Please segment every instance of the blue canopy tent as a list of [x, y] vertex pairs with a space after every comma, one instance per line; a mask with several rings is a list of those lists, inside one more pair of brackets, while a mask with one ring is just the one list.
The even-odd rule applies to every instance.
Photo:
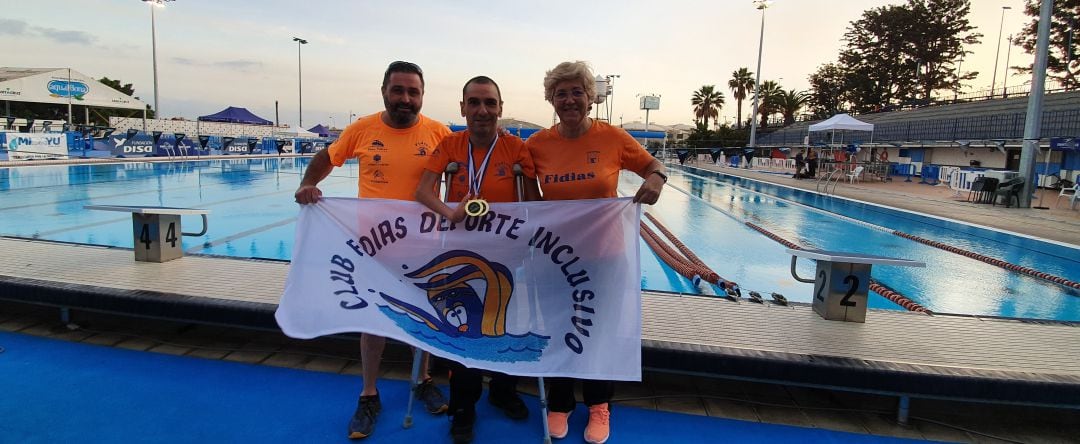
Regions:
[[261, 125], [271, 125], [274, 123], [257, 116], [244, 108], [230, 106], [223, 110], [217, 113], [198, 117], [198, 121], [234, 123]]
[[308, 131], [316, 134], [320, 137], [329, 137], [330, 133], [330, 129], [322, 124], [320, 124], [308, 129]]

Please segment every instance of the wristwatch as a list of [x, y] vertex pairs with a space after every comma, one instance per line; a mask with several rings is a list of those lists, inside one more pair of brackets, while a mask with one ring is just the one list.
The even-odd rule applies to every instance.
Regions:
[[655, 170], [651, 172], [650, 171], [649, 175], [655, 174], [661, 177], [665, 183], [668, 181], [668, 176], [660, 171], [659, 170]]

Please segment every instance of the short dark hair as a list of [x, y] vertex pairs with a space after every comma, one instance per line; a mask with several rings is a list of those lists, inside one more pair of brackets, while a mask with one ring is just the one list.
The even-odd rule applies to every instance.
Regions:
[[467, 89], [469, 85], [474, 83], [479, 84], [490, 84], [495, 86], [500, 103], [501, 101], [501, 91], [498, 85], [494, 80], [489, 77], [481, 75], [482, 76], [477, 76], [467, 81], [463, 87], [462, 93], [464, 98]]
[[424, 87], [424, 81], [423, 72], [419, 66], [412, 62], [400, 61], [395, 61], [389, 64], [384, 74], [382, 85], [382, 89], [386, 89], [390, 77], [392, 73], [409, 73], [418, 75], [421, 81], [421, 86]]

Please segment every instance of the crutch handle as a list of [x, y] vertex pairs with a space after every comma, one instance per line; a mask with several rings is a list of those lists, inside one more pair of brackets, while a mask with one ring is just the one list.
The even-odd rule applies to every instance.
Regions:
[[518, 202], [524, 201], [524, 174], [523, 169], [520, 164], [516, 163], [512, 165], [512, 170], [515, 177], [515, 188]]
[[443, 183], [445, 187], [443, 190], [443, 200], [448, 202], [450, 194], [450, 186], [453, 175], [457, 173], [460, 167], [457, 162], [449, 162], [446, 166], [444, 172], [443, 179]]

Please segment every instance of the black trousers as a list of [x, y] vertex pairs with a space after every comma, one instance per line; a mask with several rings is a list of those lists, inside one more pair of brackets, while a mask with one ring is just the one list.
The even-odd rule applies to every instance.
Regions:
[[614, 381], [561, 378], [545, 378], [548, 388], [548, 405], [551, 411], [565, 413], [574, 410], [576, 403], [574, 392], [574, 381], [581, 381], [583, 396], [583, 401], [586, 406], [608, 403], [614, 396]]
[[[448, 405], [451, 413], [463, 408], [473, 408], [482, 395], [483, 370], [466, 367], [460, 363], [453, 361], [448, 361], [450, 372], [449, 384], [450, 388], [450, 399]], [[491, 371], [491, 380], [489, 384], [490, 391], [489, 395], [498, 398], [516, 395], [516, 388], [519, 377]]]

